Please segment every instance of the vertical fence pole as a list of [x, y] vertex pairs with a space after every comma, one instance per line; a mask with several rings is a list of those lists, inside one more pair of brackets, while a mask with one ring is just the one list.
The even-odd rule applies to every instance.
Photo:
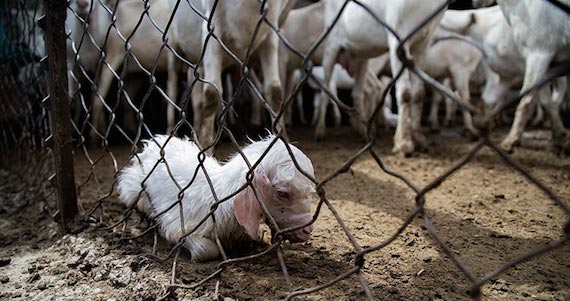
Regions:
[[73, 220], [78, 211], [74, 174], [74, 166], [72, 150], [72, 142], [70, 120], [70, 103], [67, 91], [66, 37], [65, 32], [65, 23], [67, 4], [67, 0], [44, 0], [46, 28], [46, 42], [49, 70], [49, 92], [51, 104], [51, 128], [53, 140], [53, 150], [55, 161], [59, 213], [56, 218], [61, 225], [65, 234], [69, 222]]

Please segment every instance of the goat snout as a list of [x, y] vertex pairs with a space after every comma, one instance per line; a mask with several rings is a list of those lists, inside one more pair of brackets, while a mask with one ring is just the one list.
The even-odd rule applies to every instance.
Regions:
[[311, 225], [295, 231], [289, 234], [291, 235], [286, 238], [291, 242], [294, 243], [304, 242], [307, 241], [310, 237], [311, 233], [313, 230], [313, 226], [311, 223]]

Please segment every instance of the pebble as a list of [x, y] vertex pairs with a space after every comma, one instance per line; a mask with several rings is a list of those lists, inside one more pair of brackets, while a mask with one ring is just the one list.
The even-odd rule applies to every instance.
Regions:
[[94, 281], [98, 281], [103, 280], [104, 276], [102, 273], [98, 272], [94, 277], [94, 279], [93, 277]]
[[124, 268], [118, 271], [112, 271], [108, 276], [109, 280], [116, 286], [123, 287], [130, 283], [132, 277], [134, 273], [133, 272], [129, 267], [124, 267]]
[[42, 282], [38, 284], [37, 288], [40, 290], [44, 290], [48, 287], [47, 286], [46, 282]]
[[11, 258], [7, 257], [3, 257], [5, 258], [0, 258], [0, 267], [2, 267], [6, 266], [11, 263]]
[[42, 278], [41, 277], [40, 275], [36, 273], [37, 274], [34, 274], [28, 278], [28, 281], [29, 283], [34, 282]]
[[9, 277], [7, 276], [4, 276], [0, 277], [0, 283], [4, 283], [2, 284], [9, 282]]

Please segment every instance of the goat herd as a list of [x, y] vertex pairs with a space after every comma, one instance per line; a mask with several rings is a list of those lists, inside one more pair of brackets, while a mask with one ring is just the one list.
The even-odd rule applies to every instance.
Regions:
[[[114, 78], [124, 78], [127, 128], [136, 126], [135, 114], [139, 109], [134, 97], [141, 81], [129, 80], [132, 74], [143, 72], [150, 76], [159, 70], [168, 74], [166, 93], [170, 99], [167, 110], [168, 132], [174, 128], [176, 111], [180, 111], [178, 76], [185, 71], [191, 91], [194, 124], [202, 145], [209, 145], [214, 139], [215, 120], [220, 111], [223, 89], [231, 88], [222, 77], [223, 70], [251, 59], [253, 68], [249, 71], [255, 85], [268, 102], [252, 101], [252, 122], [259, 122], [262, 105], [277, 112], [303, 76], [308, 61], [298, 55], [311, 52], [312, 74], [308, 83], [317, 91], [325, 85], [333, 95], [338, 88], [352, 89], [353, 109], [362, 120], [370, 120], [378, 104], [384, 104], [376, 121], [396, 126], [393, 151], [410, 154], [427, 143], [421, 129], [422, 105], [428, 87], [417, 74], [418, 69], [449, 87], [461, 103], [478, 107], [489, 113], [503, 105], [511, 89], [520, 87], [523, 92], [539, 83], [550, 67], [570, 59], [570, 18], [564, 10], [545, 0], [498, 0], [497, 6], [466, 10], [445, 10], [428, 20], [430, 15], [446, 3], [442, 0], [412, 0], [390, 1], [363, 0], [358, 3], [335, 0], [325, 0], [294, 9], [294, 0], [270, 0], [262, 10], [259, 1], [228, 1], [122, 0], [112, 4], [101, 0], [70, 0], [66, 25], [69, 31], [68, 62], [71, 71], [81, 66], [83, 73], [97, 74], [91, 104], [92, 137], [100, 139], [105, 131], [105, 114], [111, 107], [105, 100]], [[570, 136], [559, 113], [568, 102], [568, 77], [561, 77], [523, 97], [518, 105], [510, 131], [500, 145], [509, 152], [519, 140], [533, 113], [546, 113], [556, 146], [570, 148]], [[316, 93], [314, 117], [316, 139], [324, 137], [327, 108], [331, 105], [337, 124], [340, 119], [340, 108], [350, 107], [322, 90]], [[393, 75], [400, 74], [394, 88], [398, 114], [393, 113], [392, 102], [381, 99]], [[431, 127], [438, 128], [438, 106], [444, 96], [434, 90], [429, 121]], [[400, 42], [426, 20], [425, 24], [403, 44], [404, 55], [418, 68], [414, 72], [398, 58]], [[471, 112], [462, 105], [462, 116], [467, 129], [477, 135], [478, 129], [473, 124]], [[285, 125], [292, 121], [290, 106], [277, 124], [277, 129], [286, 135]], [[452, 122], [457, 108], [456, 102], [447, 100], [445, 122]], [[470, 96], [473, 89], [480, 89], [483, 105], [473, 103]], [[366, 136], [365, 122], [352, 121], [354, 129]], [[332, 26], [327, 37], [314, 49], [315, 41]], [[475, 0], [474, 7], [489, 6], [493, 1]], [[69, 80], [71, 93], [77, 95], [77, 80]], [[563, 0], [560, 5], [569, 5], [570, 1]], [[265, 17], [265, 22], [260, 19], [260, 11]]]

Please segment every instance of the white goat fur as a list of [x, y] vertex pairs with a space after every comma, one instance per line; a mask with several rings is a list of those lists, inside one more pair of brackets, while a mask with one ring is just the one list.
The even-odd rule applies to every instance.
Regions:
[[[172, 13], [168, 0], [150, 0], [148, 12], [154, 23], [145, 14], [141, 23], [137, 28], [139, 18], [145, 11], [145, 3], [137, 0], [124, 0], [119, 2], [115, 14], [116, 19], [115, 28], [111, 29], [105, 50], [105, 60], [97, 82], [97, 91], [92, 100], [93, 108], [93, 119], [94, 127], [91, 132], [92, 139], [97, 140], [99, 135], [104, 133], [104, 120], [103, 103], [112, 83], [115, 78], [114, 74], [118, 74], [122, 67], [126, 67], [125, 74], [143, 72], [141, 66], [147, 70], [167, 71], [168, 67], [167, 55], [168, 49], [161, 49], [163, 32]], [[93, 2], [92, 18], [96, 16], [96, 20], [90, 21], [89, 28], [98, 33], [97, 42], [99, 46], [103, 45], [104, 38], [111, 21], [109, 12], [96, 0], [85, 0]], [[124, 80], [126, 96], [133, 99], [142, 82], [132, 80]], [[135, 124], [134, 109], [128, 106], [128, 101], [124, 101], [126, 124], [131, 131], [135, 131]], [[125, 40], [133, 33], [129, 41], [130, 55], [126, 55]], [[168, 117], [168, 125], [170, 130], [174, 125], [174, 113]], [[171, 83], [173, 89], [177, 89], [177, 82]], [[161, 29], [156, 29], [155, 24]], [[91, 64], [98, 61], [95, 59]]]
[[[335, 64], [329, 84], [329, 90], [333, 95], [337, 95], [337, 88], [351, 89], [355, 86], [360, 88], [353, 90], [354, 107], [360, 110], [367, 110], [359, 113], [363, 116], [368, 117], [376, 100], [381, 93], [383, 84], [376, 76], [387, 63], [388, 56], [371, 59], [369, 66], [359, 61], [352, 70], [354, 78], [350, 75], [339, 65]], [[283, 34], [296, 50], [302, 53], [308, 53], [313, 44], [325, 29], [324, 18], [326, 1], [322, 1], [298, 9], [292, 10], [289, 14], [281, 30]], [[280, 43], [279, 52], [280, 75], [287, 92], [284, 96], [289, 96], [301, 78], [301, 72], [297, 69], [302, 67], [302, 59], [289, 50], [284, 43]], [[314, 101], [315, 108], [312, 123], [316, 125], [315, 135], [318, 140], [324, 137], [326, 127], [325, 122], [328, 105], [332, 105], [335, 125], [339, 125], [341, 120], [341, 113], [337, 104], [329, 100], [328, 96], [324, 97], [316, 95]], [[314, 65], [313, 75], [321, 81], [325, 80], [323, 67], [316, 67], [321, 65], [325, 46], [319, 46], [312, 54], [310, 58]], [[302, 113], [302, 94], [297, 93], [297, 104]], [[369, 72], [363, 71], [361, 77], [355, 76], [360, 72], [359, 68], [370, 68]], [[310, 80], [309, 82], [315, 90], [320, 91], [316, 84]], [[304, 117], [301, 113], [301, 122], [306, 123]]]
[[[67, 39], [67, 45], [68, 69], [73, 70], [77, 62], [88, 72], [95, 72], [98, 60], [101, 54], [99, 48], [103, 45], [107, 28], [111, 23], [110, 16], [101, 5], [98, 0], [70, 0], [66, 18], [66, 33], [70, 35], [70, 39]], [[69, 81], [70, 88], [70, 92], [75, 92], [76, 87], [74, 79]]]
[[[353, 90], [352, 96], [355, 108], [365, 110], [360, 113], [366, 117], [370, 117], [375, 104], [381, 100], [380, 98], [388, 83], [379, 79], [378, 76], [384, 69], [388, 62], [389, 57], [386, 55], [368, 60], [368, 71], [362, 83], [357, 82], [340, 64], [335, 64], [330, 83], [330, 92], [337, 97], [337, 89]], [[313, 101], [314, 113], [310, 124], [324, 124], [327, 110], [328, 97], [323, 99], [320, 94], [320, 86], [310, 78], [307, 82], [311, 88], [316, 92]], [[334, 102], [330, 102], [333, 106], [333, 114], [335, 125], [339, 127], [341, 120], [341, 114], [339, 108]], [[313, 76], [320, 81], [324, 81], [324, 68], [321, 66], [315, 66], [312, 71]], [[294, 86], [302, 79], [302, 71], [296, 68], [291, 76], [291, 85]], [[391, 109], [388, 107], [390, 101], [386, 101], [383, 113], [379, 115], [379, 120], [391, 118]], [[304, 99], [302, 93], [296, 94], [296, 101], [300, 111], [302, 112]], [[354, 91], [355, 87], [360, 87]]]
[[[264, 93], [275, 112], [279, 108], [282, 96], [282, 90], [278, 68], [278, 36], [267, 24], [262, 23], [253, 41], [251, 40], [256, 27], [260, 10], [260, 2], [252, 0], [236, 1], [225, 0], [218, 2], [211, 21], [215, 28], [214, 33], [237, 58], [244, 60], [250, 42], [252, 42], [253, 58], [259, 60], [262, 71], [264, 87]], [[202, 64], [204, 79], [208, 84], [199, 84], [193, 88], [198, 90], [192, 96], [202, 94], [202, 97], [193, 97], [193, 105], [195, 109], [195, 127], [200, 129], [200, 142], [204, 145], [208, 145], [213, 141], [215, 117], [218, 112], [220, 101], [218, 92], [222, 92], [222, 83], [221, 74], [224, 69], [236, 63], [231, 57], [227, 55], [218, 42], [214, 38], [210, 38], [204, 53]], [[172, 45], [184, 55], [186, 59], [193, 63], [197, 63], [201, 56], [204, 44], [208, 34], [207, 22], [190, 7], [187, 2], [182, 2], [175, 13], [170, 34], [170, 40]], [[275, 0], [267, 3], [268, 7], [267, 20], [277, 25], [282, 21], [291, 8], [293, 1], [287, 0]], [[210, 0], [193, 1], [195, 8], [207, 16], [211, 15], [214, 1]], [[177, 79], [177, 70], [172, 65], [169, 69], [169, 81]], [[283, 118], [279, 124], [281, 132], [286, 135]], [[169, 88], [168, 95], [172, 97], [177, 92]], [[174, 56], [169, 55], [169, 64], [177, 60]], [[193, 80], [192, 70], [188, 70], [189, 81]], [[171, 5], [175, 4], [177, 0], [170, 0]]]
[[[483, 56], [481, 52], [474, 46], [466, 42], [458, 40], [443, 40], [430, 45], [426, 52], [426, 58], [419, 67], [432, 77], [441, 80], [448, 78], [451, 80], [451, 84], [458, 90], [459, 96], [464, 102], [469, 103], [471, 99], [470, 95], [469, 82], [472, 75], [476, 70]], [[462, 110], [465, 127], [476, 135], [477, 132], [472, 123], [472, 119], [470, 113], [466, 110]], [[430, 113], [430, 122], [433, 129], [438, 127], [437, 117], [436, 113]], [[449, 114], [448, 118], [455, 114], [454, 106], [451, 106]], [[432, 103], [432, 107], [437, 104], [438, 99], [437, 95]]]
[[[512, 29], [513, 38], [525, 62], [525, 71], [522, 91], [526, 91], [538, 82], [545, 74], [552, 62], [563, 61], [570, 59], [570, 19], [564, 11], [545, 1], [521, 0], [498, 0], [497, 2]], [[514, 145], [519, 142], [525, 127], [531, 116], [534, 108], [534, 97], [541, 94], [539, 91], [533, 91], [521, 99], [515, 114], [515, 119], [508, 135], [502, 142], [501, 146], [504, 150], [511, 151]], [[551, 107], [559, 107], [559, 105], [549, 106], [553, 101], [544, 100], [542, 104], [551, 118], [556, 143], [563, 148], [570, 148], [570, 134], [561, 123], [555, 124], [558, 112], [554, 112]], [[474, 5], [489, 5], [491, 1], [487, 0], [475, 0]], [[569, 6], [570, 0], [561, 0], [564, 5]], [[565, 88], [566, 84], [560, 79], [561, 88]]]
[[[232, 194], [246, 183], [247, 164], [241, 155], [236, 154], [223, 164], [207, 155], [204, 164], [207, 174], [199, 167], [197, 156], [200, 150], [195, 143], [186, 139], [172, 138], [167, 142], [168, 136], [155, 136], [154, 141], [147, 140], [141, 153], [132, 159], [130, 166], [123, 169], [119, 177], [118, 189], [122, 203], [130, 207], [141, 197], [136, 206], [139, 210], [152, 217], [167, 209], [178, 200], [180, 190], [169, 175], [166, 164], [160, 162], [153, 172], [150, 171], [160, 159], [160, 148], [164, 145], [164, 158], [175, 180], [180, 187], [185, 187], [197, 172], [194, 181], [184, 192], [182, 200], [184, 219], [184, 230], [182, 227], [178, 204], [158, 218], [161, 234], [170, 242], [177, 243], [187, 231], [191, 231], [210, 211], [215, 201], [206, 177], [209, 177], [219, 200]], [[279, 140], [272, 147], [256, 168], [252, 184], [277, 224], [281, 229], [301, 225], [311, 220], [310, 203], [312, 195], [315, 190], [314, 184], [296, 168], [283, 142]], [[247, 236], [253, 239], [259, 239], [259, 219], [263, 212], [255, 211], [253, 216], [248, 215], [245, 224], [238, 215], [238, 205], [234, 205], [241, 196], [254, 196], [251, 188], [247, 187], [235, 196], [219, 205], [214, 214], [219, 237], [224, 247], [230, 247], [236, 242]], [[201, 261], [219, 257], [219, 251], [214, 239], [214, 225], [209, 217], [197, 230], [185, 238], [184, 245], [190, 252], [193, 261]], [[256, 163], [275, 137], [271, 135], [265, 139], [246, 146], [241, 150], [251, 165]], [[314, 171], [310, 159], [293, 145], [289, 145], [294, 156], [300, 167], [308, 174], [314, 177]], [[294, 232], [300, 242], [306, 240], [312, 229], [312, 225]], [[275, 190], [286, 189], [289, 193], [292, 199], [275, 201]], [[264, 178], [271, 183], [269, 188], [259, 184]], [[249, 200], [248, 206], [256, 206], [255, 198]], [[146, 192], [140, 193], [143, 184]], [[142, 183], [148, 175], [148, 180]]]
[[[71, 0], [67, 14], [66, 24], [68, 33], [71, 37], [68, 41], [68, 64], [70, 70], [75, 70], [75, 66], [80, 65], [86, 72], [95, 74], [102, 50], [104, 54], [104, 60], [100, 74], [96, 81], [98, 89], [92, 99], [93, 108], [92, 112], [94, 125], [90, 133], [93, 141], [97, 141], [104, 132], [105, 121], [102, 100], [105, 100], [112, 82], [123, 66], [126, 66], [126, 77], [133, 73], [143, 73], [139, 65], [148, 70], [152, 70], [157, 62], [156, 71], [167, 71], [167, 62], [165, 54], [161, 54], [156, 62], [162, 43], [162, 34], [146, 16], [129, 41], [132, 55], [126, 55], [124, 39], [128, 38], [137, 26], [140, 17], [145, 10], [144, 3], [137, 0], [124, 0], [119, 2], [115, 14], [116, 19], [115, 28], [112, 28], [104, 48], [108, 28], [111, 26], [111, 13], [106, 9], [112, 10], [111, 6], [104, 7], [105, 3], [98, 0]], [[159, 27], [164, 29], [171, 14], [168, 0], [153, 0], [149, 2], [150, 7], [148, 13]], [[131, 132], [136, 131], [135, 111], [126, 100], [122, 102], [125, 114], [125, 126]], [[134, 98], [142, 82], [133, 78], [124, 81], [124, 96]], [[70, 76], [69, 81], [69, 92], [72, 96], [78, 93], [77, 80]], [[168, 127], [173, 128], [174, 122], [173, 117], [168, 119]], [[126, 58], [129, 62], [123, 65]], [[135, 56], [137, 62], [131, 57]]]
[[[291, 10], [280, 30], [290, 44], [298, 51], [304, 54], [308, 53], [312, 45], [318, 38], [324, 29], [323, 20], [325, 2], [321, 1], [301, 8]], [[302, 67], [302, 59], [295, 54], [281, 41], [278, 48], [279, 55], [279, 72], [282, 86], [286, 92], [284, 95], [284, 100], [292, 93], [300, 75], [295, 73], [295, 70]], [[310, 58], [315, 66], [320, 66], [322, 62], [323, 47], [317, 47]], [[335, 115], [340, 121], [340, 111], [337, 106], [333, 104]], [[287, 122], [291, 124], [292, 118], [292, 110], [288, 109]], [[301, 114], [301, 122], [306, 123], [303, 114]]]
[[[398, 40], [384, 28], [381, 24], [377, 23], [369, 13], [355, 3], [351, 2], [346, 7], [339, 20], [326, 40], [323, 61], [327, 86], [330, 80], [334, 64], [339, 59], [339, 55], [349, 55], [355, 62], [359, 59], [363, 60], [380, 55], [389, 51], [392, 73], [396, 73], [402, 68], [402, 64], [397, 55]], [[415, 148], [414, 142], [421, 143], [426, 142], [421, 133], [421, 129], [417, 128], [420, 124], [417, 120], [421, 119], [421, 98], [420, 93], [424, 89], [418, 88], [420, 80], [405, 70], [396, 84], [396, 96], [399, 108], [398, 123], [394, 139], [394, 151], [409, 154], [413, 152]], [[381, 19], [385, 21], [402, 38], [409, 34], [418, 24], [445, 2], [437, 0], [423, 0], [379, 1], [367, 0], [362, 2]], [[433, 18], [404, 45], [404, 49], [408, 57], [412, 57], [417, 63], [423, 59], [423, 51], [426, 47], [435, 28], [443, 14], [441, 13]], [[343, 1], [327, 0], [325, 12], [325, 27], [330, 26], [344, 3]], [[352, 61], [347, 69], [351, 73]]]
[[449, 10], [444, 14], [438, 34], [442, 36], [446, 36], [446, 31], [456, 32], [469, 38], [480, 46], [484, 51], [486, 56], [484, 65], [487, 81], [482, 96], [487, 109], [492, 109], [500, 100], [504, 99], [511, 86], [521, 81], [524, 74], [524, 62], [513, 40], [511, 29], [501, 11], [500, 7], [495, 7], [458, 11]]

